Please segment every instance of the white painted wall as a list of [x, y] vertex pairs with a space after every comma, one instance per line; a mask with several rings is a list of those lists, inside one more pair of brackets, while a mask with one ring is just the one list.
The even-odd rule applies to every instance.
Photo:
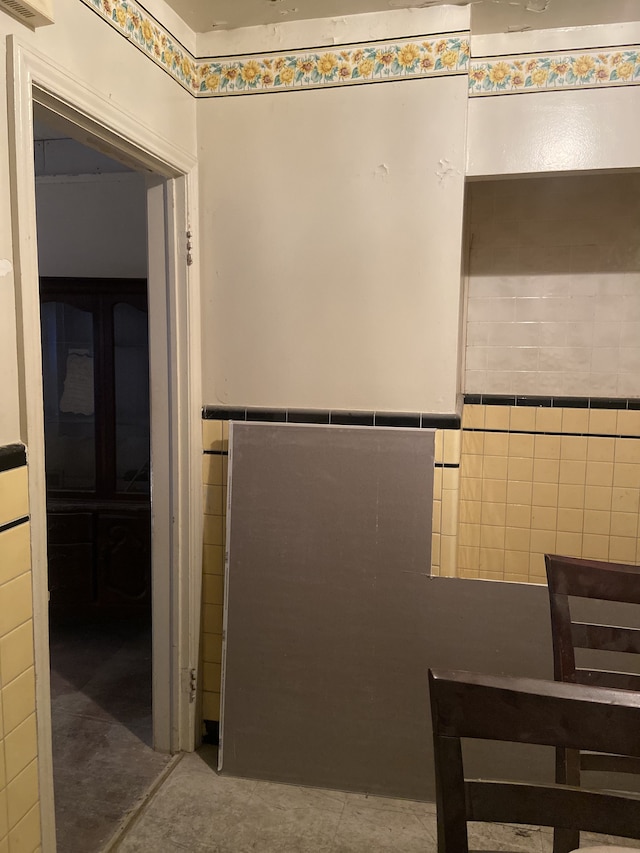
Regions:
[[443, 33], [470, 29], [470, 10], [462, 6], [443, 5], [430, 8], [395, 9], [391, 11], [328, 18], [304, 20], [226, 30], [217, 30], [197, 34], [197, 51], [199, 56], [226, 56], [235, 54], [348, 44], [364, 41], [418, 36], [430, 33]]
[[[466, 101], [462, 78], [219, 100], [198, 102], [204, 228], [200, 245], [205, 293], [204, 403], [450, 411], [454, 407], [457, 378], [459, 259], [462, 182]], [[470, 177], [638, 167], [640, 156], [628, 123], [640, 105], [639, 88], [560, 92], [473, 99], [470, 103], [465, 170]], [[0, 14], [0, 36], [14, 33], [162, 135], [187, 151], [196, 151], [196, 101], [80, 2], [56, 6], [56, 25], [33, 32]], [[202, 54], [328, 44], [464, 28], [468, 23], [468, 8], [440, 7], [197, 35], [183, 27], [177, 35]], [[582, 47], [638, 41], [637, 25], [619, 25], [570, 30], [473, 37], [474, 54]], [[0, 444], [19, 435], [13, 281], [11, 270], [0, 278], [0, 377], [7, 402], [0, 412]], [[0, 91], [0, 167], [8, 175], [6, 98]], [[11, 232], [6, 226], [0, 231], [0, 258], [12, 262]], [[7, 185], [0, 190], [0, 221], [10, 222], [10, 199]], [[153, 10], [175, 27], [181, 26], [161, 0], [154, 0]], [[449, 160], [453, 170], [441, 180], [439, 160]], [[124, 228], [122, 246], [134, 229]]]
[[[130, 132], [156, 139], [163, 150], [178, 151], [180, 162], [196, 158], [195, 102], [193, 98], [81, 2], [65, 0], [55, 3], [56, 24], [33, 32], [0, 10], [0, 67], [8, 69], [7, 53], [15, 48], [8, 38], [12, 36], [35, 57], [45, 57], [52, 65], [50, 80], [68, 77], [69, 85], [84, 84], [96, 109], [107, 115], [113, 107], [122, 126], [136, 128]], [[0, 197], [0, 388], [3, 394], [0, 409], [0, 447], [39, 434], [31, 422], [27, 431], [25, 411], [39, 405], [31, 383], [25, 388], [25, 372], [32, 376], [38, 361], [38, 324], [32, 301], [37, 289], [37, 271], [27, 259], [28, 251], [20, 253], [25, 265], [14, 274], [18, 211], [9, 176], [25, 177], [24, 169], [16, 168], [9, 160], [10, 140], [14, 135], [14, 117], [6, 112], [13, 83], [10, 70], [0, 76]], [[11, 838], [49, 852], [55, 847], [49, 715], [42, 712], [48, 699], [48, 668], [46, 602], [46, 562], [44, 484], [44, 468], [38, 440], [28, 447], [34, 601], [33, 614], [36, 678], [40, 811], [34, 806], [18, 824], [18, 812], [10, 817]], [[20, 234], [21, 249], [32, 247], [37, 235], [31, 226]], [[21, 314], [20, 295], [27, 293], [26, 310]], [[35, 711], [34, 704], [27, 703], [24, 712]], [[30, 215], [21, 215], [21, 222], [31, 222]], [[20, 128], [29, 119], [21, 115]], [[27, 750], [34, 748], [29, 735]], [[20, 154], [24, 154], [24, 143], [21, 139]]]
[[640, 167], [640, 149], [634, 138], [632, 117], [640, 114], [640, 87], [628, 87], [598, 90], [560, 91], [471, 98], [469, 104], [469, 123], [467, 149], [467, 173], [469, 177], [534, 174], [557, 172], [635, 168]]
[[[0, 446], [20, 440], [20, 430], [16, 312], [16, 300], [14, 283], [11, 214], [8, 181], [4, 180], [0, 182], [0, 273], [0, 355], [0, 387], [2, 391], [2, 403], [0, 407]], [[8, 121], [5, 75], [0, 77], [0, 174], [6, 176], [10, 175], [7, 142]], [[4, 68], [6, 64], [6, 55], [4, 39], [0, 39], [0, 65]], [[0, 14], [0, 27], [9, 20], [8, 16]]]
[[[475, 35], [475, 28], [471, 39], [472, 57], [506, 56], [541, 51], [552, 51], [581, 50], [633, 44], [640, 42], [640, 21], [631, 22], [569, 27], [558, 26], [552, 29], [531, 29], [520, 32], [493, 31]], [[600, 12], [602, 8], [601, 0], [596, 0]], [[584, 0], [577, 0], [584, 10]]]
[[201, 150], [201, 259], [203, 274], [204, 404], [400, 411], [455, 412], [458, 377], [460, 275], [466, 97], [465, 76], [210, 100], [198, 104], [198, 125]]
[[[634, 139], [634, 117], [640, 114], [640, 88], [633, 87], [551, 91], [547, 92], [473, 97], [469, 103], [467, 150], [467, 173], [468, 177], [501, 176], [576, 171], [636, 168], [640, 167], [640, 151]], [[640, 39], [640, 22], [632, 23], [473, 36], [471, 42], [472, 56], [476, 58], [637, 44]]]
[[[6, 68], [7, 36], [13, 35], [36, 51], [49, 57], [74, 79], [81, 81], [104, 98], [133, 116], [137, 122], [191, 155], [196, 153], [195, 102], [193, 98], [81, 2], [61, 2], [55, 4], [56, 24], [33, 31], [0, 10], [0, 66]], [[15, 284], [13, 270], [12, 198], [9, 181], [0, 181], [0, 271], [7, 269], [4, 259], [11, 265], [10, 273], [0, 276], [0, 387], [3, 391], [0, 409], [0, 445], [20, 440], [22, 433], [19, 410], [19, 382]], [[7, 87], [11, 82], [3, 74], [0, 78], [0, 175], [10, 175], [8, 148], [11, 118], [7, 115]]]
[[463, 193], [463, 146], [466, 105], [465, 78], [447, 78], [308, 92], [223, 99], [200, 104], [199, 118], [204, 155], [201, 165], [203, 298], [204, 400], [207, 404], [373, 410], [454, 412], [457, 387], [458, 324]]
[[40, 274], [46, 276], [146, 278], [147, 272], [146, 201], [145, 178], [137, 172], [123, 174], [89, 175], [73, 177], [41, 177], [37, 179], [36, 190], [38, 229], [38, 253]]

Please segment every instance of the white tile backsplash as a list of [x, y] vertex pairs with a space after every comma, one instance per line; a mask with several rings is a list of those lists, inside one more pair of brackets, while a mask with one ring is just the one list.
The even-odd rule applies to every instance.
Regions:
[[469, 322], [482, 321], [488, 321], [513, 322], [516, 318], [516, 304], [517, 300], [514, 298], [470, 298], [468, 304], [468, 313], [467, 317]]
[[640, 323], [630, 322], [624, 322], [619, 326], [620, 333], [619, 344], [621, 347], [634, 346], [638, 346], [640, 343]]
[[591, 356], [591, 361], [590, 368], [592, 372], [607, 373], [613, 375], [617, 374], [619, 367], [619, 347], [595, 347], [590, 350]]
[[470, 238], [465, 391], [469, 393], [483, 393], [585, 396], [640, 396], [640, 174], [614, 174], [544, 178], [478, 183], [469, 186]]
[[618, 388], [618, 395], [624, 397], [630, 397], [637, 396], [637, 377], [632, 374], [618, 374], [617, 382]]
[[468, 371], [486, 370], [488, 366], [487, 359], [487, 355], [489, 348], [484, 346], [473, 346], [467, 348], [466, 361], [466, 366]]
[[522, 323], [540, 322], [543, 320], [544, 304], [542, 297], [528, 296], [515, 298], [515, 323]]
[[[595, 369], [588, 375], [589, 391], [585, 393], [585, 396], [631, 396], [630, 394], [622, 393], [618, 385], [618, 374], [615, 372], [611, 373], [599, 372]], [[616, 393], [612, 395], [611, 388], [616, 388]]]
[[619, 347], [622, 343], [621, 337], [623, 328], [628, 324], [624, 323], [606, 322], [599, 322], [594, 324], [592, 334], [592, 345], [597, 348], [604, 347]]
[[[549, 321], [537, 324], [538, 332], [538, 343], [540, 347], [575, 346], [590, 346], [592, 336], [590, 328], [587, 324], [575, 324], [563, 322]], [[575, 333], [575, 325], [579, 325], [582, 334]]]
[[620, 348], [619, 352], [620, 356], [619, 361], [619, 373], [623, 374], [634, 373], [640, 374], [640, 347], [626, 347], [624, 348]]
[[471, 323], [467, 323], [467, 333], [466, 342], [467, 348], [475, 346], [482, 346], [487, 344], [489, 339], [489, 331], [493, 324], [486, 322], [475, 322]]
[[540, 342], [540, 324], [536, 323], [494, 323], [489, 325], [487, 342], [489, 346], [504, 347], [533, 346], [538, 346]]

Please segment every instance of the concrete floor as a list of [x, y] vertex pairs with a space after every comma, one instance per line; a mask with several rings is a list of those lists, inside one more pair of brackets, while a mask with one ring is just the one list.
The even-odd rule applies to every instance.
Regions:
[[151, 746], [151, 631], [147, 623], [122, 623], [52, 626], [50, 643], [54, 780], [58, 853], [97, 853], [102, 850], [129, 813], [138, 806], [150, 787], [171, 761], [171, 757], [154, 752]]
[[[147, 626], [122, 623], [114, 625], [72, 626], [51, 629], [53, 743], [58, 853], [249, 853], [436, 853], [436, 817], [434, 804], [397, 800], [219, 776], [216, 771], [217, 749], [209, 746], [175, 760], [151, 750], [151, 660], [150, 631]], [[473, 824], [470, 839], [475, 849], [527, 853], [552, 853], [551, 832], [537, 828]], [[586, 836], [582, 843], [605, 843], [601, 838]], [[618, 841], [621, 846], [640, 848], [640, 842]]]
[[[112, 849], [120, 853], [278, 853], [396, 853], [436, 853], [436, 817], [434, 804], [398, 800], [219, 776], [215, 770], [217, 754], [215, 747], [203, 747], [198, 753], [183, 756], [147, 802], [122, 838]], [[524, 853], [551, 853], [553, 836], [546, 829], [500, 825], [472, 824], [469, 840], [475, 849]], [[581, 845], [605, 843], [603, 837], [584, 835]], [[640, 842], [614, 840], [622, 846], [640, 848]]]

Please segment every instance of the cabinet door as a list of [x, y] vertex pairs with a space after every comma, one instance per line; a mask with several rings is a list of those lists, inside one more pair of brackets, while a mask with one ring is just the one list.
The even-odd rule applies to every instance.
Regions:
[[69, 300], [44, 301], [41, 307], [43, 362], [43, 383], [47, 490], [63, 493], [96, 493], [96, 425], [94, 385], [95, 345], [95, 316], [90, 304], [72, 304]]
[[146, 309], [128, 302], [118, 301], [113, 306], [113, 349], [115, 484], [116, 493], [120, 495], [148, 495], [150, 491], [149, 377], [148, 358], [148, 319]]
[[[98, 610], [134, 612], [150, 607], [150, 473], [147, 284], [141, 280], [81, 279], [42, 279], [41, 302], [48, 512], [50, 516], [49, 563], [52, 608], [85, 605], [95, 615]], [[90, 532], [74, 527], [69, 518], [62, 522], [61, 509], [91, 518]]]

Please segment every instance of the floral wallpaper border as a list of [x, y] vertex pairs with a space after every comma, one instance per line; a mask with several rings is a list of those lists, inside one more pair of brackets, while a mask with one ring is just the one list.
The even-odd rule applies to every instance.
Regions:
[[186, 89], [196, 96], [199, 89], [199, 81], [198, 60], [177, 41], [156, 19], [134, 0], [80, 0], [87, 6], [94, 11], [150, 58]]
[[563, 89], [591, 88], [640, 84], [640, 47], [636, 46], [577, 51], [555, 52], [551, 54], [528, 54], [510, 57], [480, 58], [471, 60], [469, 72], [469, 95], [474, 96], [522, 93]]
[[82, 0], [196, 97], [214, 97], [254, 93], [328, 87], [467, 73], [469, 60], [470, 45], [468, 33], [455, 33], [305, 50], [299, 49], [286, 52], [216, 58], [196, 58], [174, 39], [168, 31], [135, 0]]
[[469, 39], [466, 33], [435, 37], [423, 37], [313, 50], [296, 50], [282, 54], [203, 60], [200, 66], [201, 76], [199, 94], [209, 96], [257, 92], [291, 90], [456, 74], [466, 74], [469, 60]]
[[640, 46], [634, 46], [470, 59], [470, 40], [468, 32], [408, 38], [288, 52], [227, 57], [195, 58], [136, 0], [81, 0], [196, 97], [213, 97], [338, 86], [460, 74], [469, 74], [469, 96], [479, 96], [640, 84]]

